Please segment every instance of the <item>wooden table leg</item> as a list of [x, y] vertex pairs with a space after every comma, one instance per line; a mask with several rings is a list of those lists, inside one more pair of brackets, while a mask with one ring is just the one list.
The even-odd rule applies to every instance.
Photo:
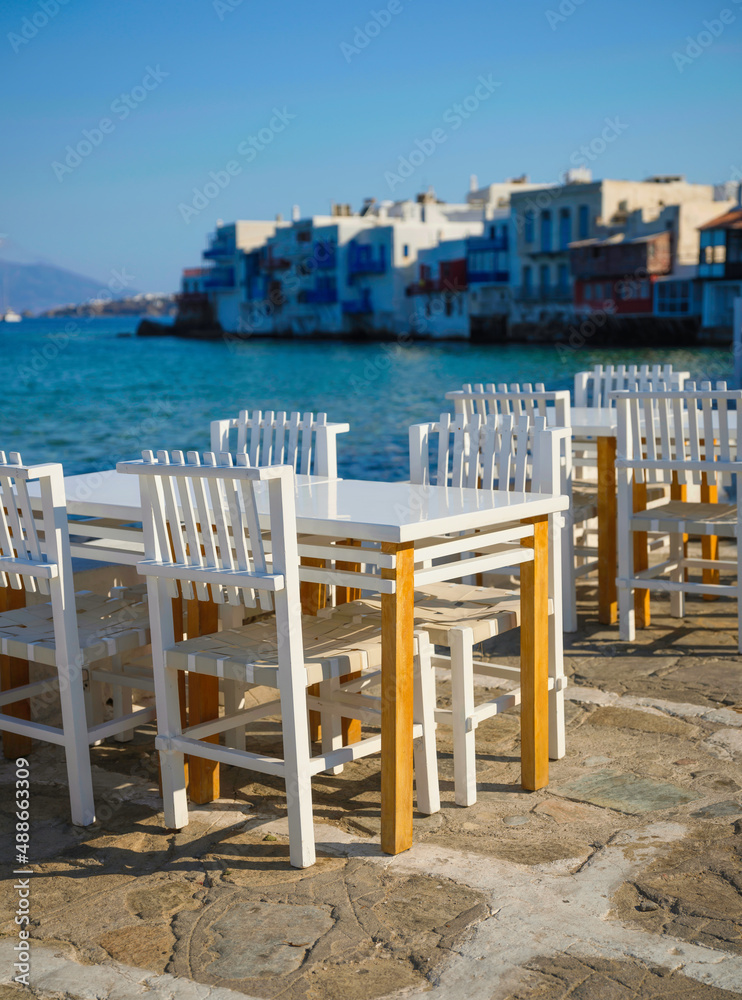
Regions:
[[[709, 483], [708, 474], [703, 472], [700, 492], [702, 503], [718, 503], [718, 487], [715, 482]], [[701, 539], [702, 558], [714, 561], [718, 561], [718, 536], [704, 536]], [[718, 585], [720, 581], [719, 569], [702, 569], [702, 580], [703, 584]], [[703, 594], [703, 600], [710, 601], [717, 600], [717, 596], [712, 594]]]
[[[326, 606], [326, 597], [327, 589], [325, 584], [314, 583], [309, 581], [301, 581], [300, 586], [300, 596], [303, 614], [316, 616], [318, 612]], [[309, 710], [310, 740], [318, 743], [321, 739], [321, 714], [314, 710]], [[319, 568], [325, 568], [325, 560], [308, 557], [301, 557], [301, 565]], [[320, 697], [320, 685], [316, 684], [308, 687], [308, 695]]]
[[413, 720], [414, 579], [414, 549], [412, 544], [382, 543], [382, 551], [396, 555], [396, 569], [382, 569], [382, 578], [396, 580], [395, 594], [382, 594], [382, 673], [381, 830], [381, 848], [387, 854], [398, 854], [412, 846], [413, 782], [412, 742]]
[[[188, 713], [190, 726], [217, 718], [219, 714], [219, 683], [217, 677], [190, 672], [188, 682]], [[205, 804], [219, 798], [220, 792], [219, 763], [192, 755], [189, 759], [189, 798], [195, 804]], [[187, 604], [187, 630], [189, 638], [218, 632], [219, 605], [211, 601], [189, 600]], [[219, 734], [205, 738], [206, 742], [219, 743]]]
[[[343, 745], [347, 746], [352, 743], [360, 741], [362, 736], [361, 721], [348, 718], [341, 719]], [[338, 606], [347, 603], [361, 599], [361, 588], [338, 587], [336, 602]], [[343, 562], [339, 561], [336, 565], [338, 570], [359, 573], [361, 569], [361, 563]], [[358, 673], [345, 675], [341, 680], [341, 684], [348, 683], [361, 675]], [[354, 546], [360, 546], [360, 542], [348, 539], [344, 544]]]
[[616, 437], [602, 436], [597, 438], [598, 466], [598, 564], [599, 586], [599, 621], [603, 624], [615, 624], [618, 616], [616, 579], [617, 573], [617, 518], [615, 461], [616, 457]]
[[549, 648], [548, 643], [548, 517], [533, 520], [534, 536], [524, 540], [522, 544], [534, 548], [534, 559], [521, 565], [521, 783], [524, 789], [534, 791], [549, 784], [548, 733], [549, 704], [548, 687]]
[[[636, 577], [640, 571], [648, 569], [649, 564], [648, 541], [648, 532], [632, 532], [633, 540], [633, 553], [634, 573]], [[649, 627], [650, 621], [650, 589], [636, 589], [634, 593], [635, 615], [635, 623], [637, 628]], [[633, 511], [637, 512], [646, 509], [647, 503], [647, 484], [634, 481], [633, 486]]]
[[[0, 690], [4, 691], [29, 684], [29, 665], [26, 660], [0, 655]], [[3, 756], [8, 759], [15, 759], [26, 756], [32, 750], [32, 741], [30, 737], [5, 731], [2, 735], [3, 749]], [[0, 612], [16, 610], [26, 606], [25, 589], [16, 590], [9, 587], [0, 587]], [[25, 699], [5, 706], [0, 710], [5, 714], [23, 720], [31, 720], [30, 699]]]

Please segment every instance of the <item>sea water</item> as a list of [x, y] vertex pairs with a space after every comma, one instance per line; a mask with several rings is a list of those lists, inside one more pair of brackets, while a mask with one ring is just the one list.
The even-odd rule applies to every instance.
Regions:
[[337, 343], [308, 340], [252, 340], [239, 343], [134, 337], [137, 318], [36, 319], [0, 325], [0, 353], [4, 372], [0, 410], [0, 450], [20, 452], [25, 462], [59, 461], [68, 475], [113, 467], [118, 460], [140, 457], [141, 449], [209, 450], [209, 421], [234, 416], [242, 409], [327, 412], [329, 421], [349, 422], [351, 430], [338, 441], [339, 474], [344, 477], [401, 480], [408, 476], [408, 428], [411, 423], [436, 420], [441, 412], [452, 409], [444, 394], [472, 382], [544, 382], [547, 389], [572, 388], [574, 373], [597, 364], [669, 363], [697, 378], [732, 379], [732, 352], [722, 349], [596, 349], [591, 346], [472, 345], [463, 343]]

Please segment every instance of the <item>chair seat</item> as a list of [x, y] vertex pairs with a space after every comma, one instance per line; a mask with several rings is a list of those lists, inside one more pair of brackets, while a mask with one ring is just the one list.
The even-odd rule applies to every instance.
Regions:
[[[183, 641], [165, 651], [166, 665], [172, 668], [206, 674], [246, 683], [278, 687], [278, 648], [275, 619], [261, 619], [239, 627]], [[381, 666], [381, 623], [379, 615], [366, 615], [361, 601], [338, 608], [320, 612], [317, 616], [302, 615], [302, 624], [307, 685]]]
[[737, 505], [714, 503], [700, 503], [671, 500], [657, 506], [634, 513], [631, 519], [631, 527], [636, 530], [709, 535], [718, 535], [726, 537], [737, 537]]
[[[573, 486], [572, 495], [573, 522], [580, 523], [589, 520], [598, 516], [597, 484], [585, 483], [581, 482]], [[651, 503], [662, 500], [666, 495], [665, 486], [656, 484], [647, 486], [647, 502]]]
[[580, 523], [591, 519], [597, 517], [598, 512], [597, 497], [597, 490], [592, 490], [588, 487], [578, 486], [580, 487], [573, 487], [572, 494], [572, 514], [574, 523]]
[[[111, 599], [88, 592], [82, 592], [75, 595], [79, 639], [85, 665], [147, 645], [150, 641], [149, 622], [147, 608], [144, 603], [134, 603], [118, 597]], [[51, 602], [32, 605], [0, 614], [0, 650], [2, 654], [52, 666], [56, 666], [56, 652]]]
[[[415, 591], [414, 621], [416, 627], [424, 629], [434, 645], [449, 646], [449, 630], [459, 627], [472, 628], [474, 642], [478, 643], [520, 626], [520, 596], [512, 591], [491, 587], [480, 587], [454, 583], [439, 583], [425, 586]], [[360, 612], [381, 624], [380, 598], [365, 598], [337, 608], [337, 614], [351, 616]], [[553, 606], [549, 601], [549, 614]]]

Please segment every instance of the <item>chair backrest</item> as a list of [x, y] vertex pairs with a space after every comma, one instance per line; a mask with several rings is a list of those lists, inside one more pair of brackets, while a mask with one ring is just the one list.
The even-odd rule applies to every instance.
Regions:
[[[68, 667], [81, 662], [77, 629], [74, 588], [64, 484], [63, 467], [59, 464], [24, 465], [19, 453], [10, 453], [8, 461], [4, 452], [0, 452], [0, 586], [51, 596], [57, 656], [64, 654], [69, 660]], [[28, 485], [38, 483], [40, 516], [35, 516]]]
[[255, 410], [251, 412], [243, 409], [235, 419], [213, 421], [210, 426], [211, 452], [218, 455], [225, 453], [248, 455], [251, 466], [287, 464], [300, 474], [337, 478], [337, 434], [349, 432], [349, 425], [345, 423], [328, 423], [326, 413], [292, 413]]
[[570, 427], [570, 396], [568, 390], [556, 391], [546, 391], [543, 383], [537, 383], [534, 387], [531, 383], [506, 385], [490, 383], [486, 385], [480, 384], [473, 385], [465, 384], [461, 390], [446, 393], [446, 399], [453, 401], [457, 413], [462, 413], [468, 418], [477, 413], [485, 420], [490, 414], [501, 415], [526, 416], [533, 420], [538, 416], [547, 417], [547, 408], [553, 408], [555, 412], [554, 426]]
[[[569, 493], [569, 482], [563, 471], [564, 463], [559, 461], [563, 440], [570, 436], [567, 428], [546, 428], [546, 418], [538, 416], [532, 419], [525, 415], [515, 418], [512, 414], [490, 415], [484, 420], [477, 412], [468, 419], [462, 412], [453, 416], [444, 412], [437, 423], [422, 424], [410, 426], [410, 481], [415, 484], [557, 494]], [[431, 454], [436, 457], [435, 470], [431, 475]]]
[[[137, 565], [142, 575], [164, 579], [168, 595], [175, 598], [181, 592], [186, 599], [209, 600], [209, 589], [214, 602], [272, 609], [277, 592], [298, 596], [299, 588], [293, 470], [287, 465], [251, 467], [245, 454], [238, 455], [236, 467], [230, 454], [205, 453], [202, 465], [198, 452], [158, 452], [144, 451], [142, 460], [117, 464], [117, 472], [139, 475], [144, 528], [145, 560]], [[271, 567], [268, 571], [263, 532], [271, 532]]]
[[617, 467], [633, 469], [636, 482], [671, 482], [700, 484], [704, 477], [711, 483], [721, 474], [726, 483], [742, 469], [739, 464], [742, 457], [736, 422], [742, 411], [742, 391], [728, 391], [725, 382], [719, 382], [714, 389], [708, 381], [697, 388], [695, 383], [687, 382], [683, 391], [614, 392], [618, 418]]
[[610, 395], [617, 391], [651, 391], [682, 390], [690, 376], [690, 372], [675, 372], [671, 364], [649, 366], [645, 364], [640, 366], [634, 365], [605, 366], [597, 365], [590, 371], [577, 372], [574, 377], [574, 405], [582, 407], [612, 407], [615, 403]]

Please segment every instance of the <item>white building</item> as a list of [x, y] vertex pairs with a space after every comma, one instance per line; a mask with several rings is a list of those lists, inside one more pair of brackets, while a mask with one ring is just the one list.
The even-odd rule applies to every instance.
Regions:
[[275, 233], [277, 223], [265, 221], [239, 221], [225, 225], [218, 221], [216, 231], [209, 237], [209, 246], [202, 255], [205, 260], [212, 262], [211, 272], [203, 279], [203, 286], [211, 301], [215, 315], [225, 330], [237, 330], [239, 325], [241, 292], [244, 276], [244, 258], [246, 253], [260, 246]]

